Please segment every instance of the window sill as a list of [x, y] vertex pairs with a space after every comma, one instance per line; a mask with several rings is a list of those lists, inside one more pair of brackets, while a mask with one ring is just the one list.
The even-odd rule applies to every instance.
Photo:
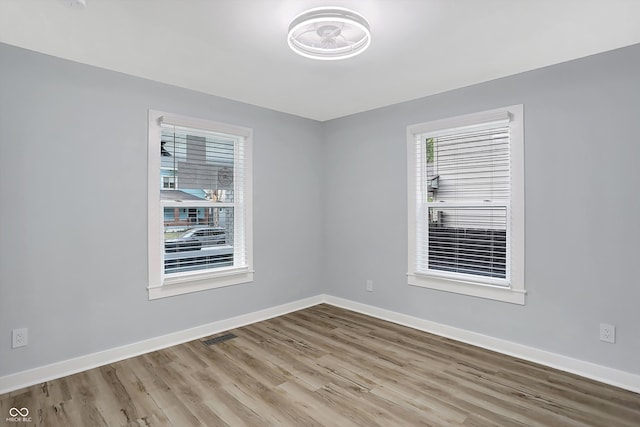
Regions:
[[149, 295], [150, 300], [196, 292], [239, 284], [253, 282], [253, 271], [246, 269], [240, 269], [238, 270], [227, 270], [223, 272], [204, 274], [189, 276], [184, 276], [170, 278], [166, 278], [163, 285], [148, 287]]
[[506, 287], [475, 283], [471, 283], [434, 277], [416, 273], [414, 274], [408, 274], [408, 283], [409, 285], [422, 287], [449, 292], [516, 304], [525, 305], [525, 291], [516, 289], [512, 287]]

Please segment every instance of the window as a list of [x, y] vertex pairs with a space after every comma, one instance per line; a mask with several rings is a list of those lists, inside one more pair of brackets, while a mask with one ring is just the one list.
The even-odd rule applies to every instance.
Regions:
[[175, 189], [176, 187], [175, 176], [162, 176], [162, 188], [165, 189]]
[[524, 304], [524, 167], [523, 106], [519, 105], [501, 109], [414, 125], [408, 127], [408, 179], [409, 237], [408, 284], [514, 303]]
[[[175, 190], [176, 186], [176, 179], [175, 175], [163, 175], [160, 177], [162, 180], [162, 188], [166, 190]], [[175, 173], [175, 170], [170, 173]]]
[[169, 114], [149, 110], [149, 202], [149, 296], [152, 299], [253, 281], [252, 258], [251, 159], [252, 130], [245, 128]]

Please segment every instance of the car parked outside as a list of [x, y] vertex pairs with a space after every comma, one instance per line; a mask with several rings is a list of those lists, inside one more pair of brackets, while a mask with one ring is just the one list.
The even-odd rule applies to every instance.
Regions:
[[186, 230], [180, 237], [165, 240], [165, 252], [169, 253], [174, 252], [192, 251], [207, 247], [225, 245], [226, 243], [226, 232], [224, 228], [220, 227], [196, 227]]
[[213, 268], [233, 266], [233, 247], [227, 245], [226, 232], [224, 228], [220, 227], [201, 227], [189, 228], [177, 237], [165, 240], [165, 252], [164, 256], [165, 270], [165, 274], [183, 272]]
[[201, 247], [216, 246], [226, 244], [226, 232], [224, 228], [220, 227], [197, 227], [188, 229], [184, 234], [175, 240], [189, 240], [194, 239], [200, 242]]

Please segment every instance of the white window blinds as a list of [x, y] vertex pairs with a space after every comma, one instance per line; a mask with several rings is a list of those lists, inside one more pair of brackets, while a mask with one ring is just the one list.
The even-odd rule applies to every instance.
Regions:
[[228, 134], [185, 125], [168, 117], [163, 117], [161, 123], [160, 174], [160, 192], [164, 237], [164, 274], [174, 276], [194, 272], [247, 267], [247, 248], [245, 242], [245, 219], [244, 204], [246, 179], [245, 162], [245, 138], [240, 135]]
[[510, 176], [510, 138], [509, 117], [507, 113], [485, 121], [451, 129], [438, 129], [416, 134], [415, 139], [418, 165], [416, 169], [417, 193], [419, 211], [416, 270], [420, 273], [461, 280], [475, 281], [508, 287], [510, 266], [509, 247], [511, 181]]

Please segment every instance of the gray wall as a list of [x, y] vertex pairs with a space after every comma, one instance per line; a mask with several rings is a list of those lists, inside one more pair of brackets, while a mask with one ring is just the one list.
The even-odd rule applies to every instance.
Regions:
[[[631, 372], [640, 374], [640, 289], [637, 270], [640, 257], [640, 166], [640, 45], [622, 49], [328, 122], [325, 126], [325, 241], [324, 266], [326, 290], [329, 294]], [[523, 103], [525, 116], [526, 257], [525, 276], [528, 294], [525, 307], [406, 285], [407, 254], [406, 125]], [[600, 322], [617, 325], [617, 343], [613, 345], [598, 341]], [[374, 280], [374, 292], [365, 292], [365, 279]]]
[[[322, 293], [326, 293], [639, 374], [640, 287], [634, 269], [638, 256], [640, 204], [638, 196], [640, 145], [640, 45], [323, 123], [317, 122], [58, 59], [0, 44], [0, 376], [149, 338]], [[526, 187], [526, 267], [527, 305], [520, 306], [408, 286], [406, 282], [406, 125], [520, 103], [525, 105]], [[146, 171], [146, 127], [148, 107], [254, 128], [254, 230], [256, 282], [154, 301], [147, 300]], [[20, 349], [10, 349], [10, 329], [28, 326], [30, 345]], [[600, 321], [617, 325], [618, 342], [613, 346], [597, 340]], [[365, 292], [365, 279], [374, 279], [374, 293]]]
[[[321, 123], [42, 55], [0, 44], [0, 376], [243, 314], [321, 293], [319, 263], [322, 247], [322, 206], [318, 198], [322, 188], [322, 139]], [[255, 282], [159, 300], [147, 301], [147, 112], [149, 108], [250, 127], [254, 129], [254, 216]], [[29, 327], [29, 346], [11, 350], [11, 329]]]

